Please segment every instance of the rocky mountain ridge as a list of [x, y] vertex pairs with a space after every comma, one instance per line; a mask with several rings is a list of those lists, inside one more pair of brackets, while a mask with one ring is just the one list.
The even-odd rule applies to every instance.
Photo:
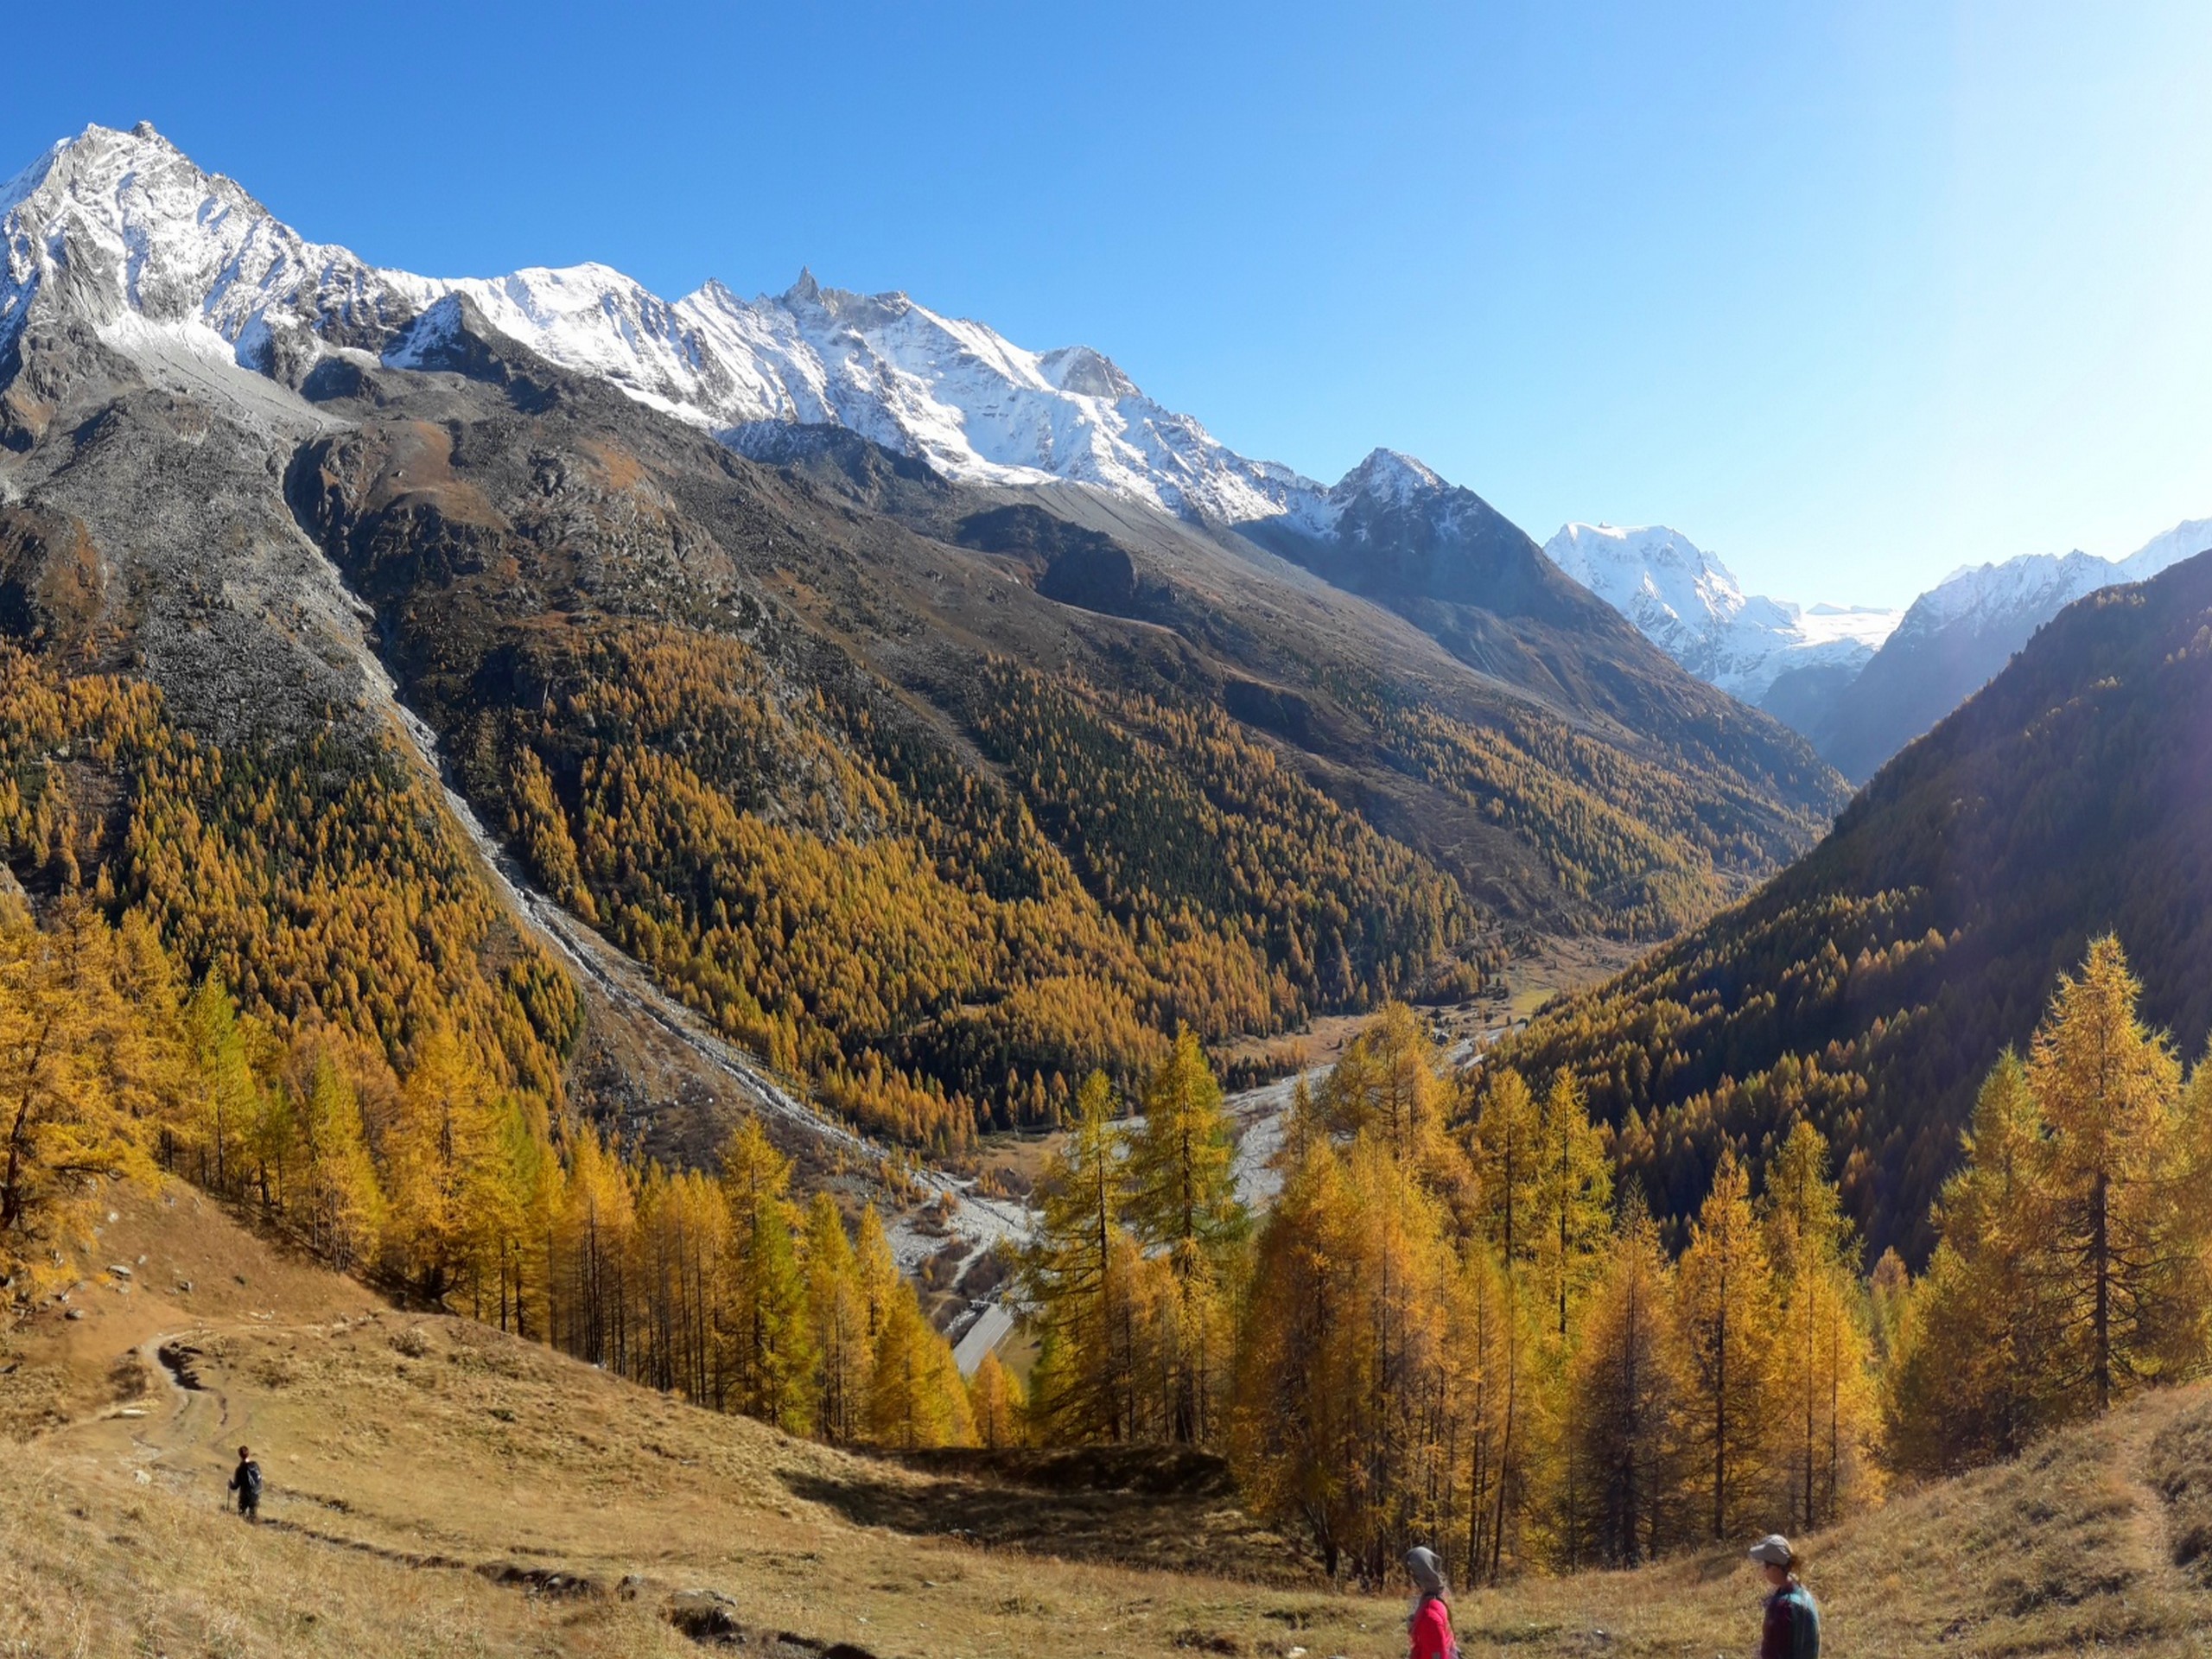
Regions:
[[[2130, 556], [2111, 560], [2078, 550], [2062, 555], [2033, 555], [1955, 570], [1909, 607], [1895, 630], [1854, 677], [1808, 705], [1791, 721], [1841, 772], [1860, 781], [1988, 682], [2044, 626], [2075, 601], [2105, 588], [2146, 580], [2212, 546], [2212, 520], [2193, 520], [2161, 533]], [[1794, 710], [1777, 708], [1772, 711], [1788, 720]]]

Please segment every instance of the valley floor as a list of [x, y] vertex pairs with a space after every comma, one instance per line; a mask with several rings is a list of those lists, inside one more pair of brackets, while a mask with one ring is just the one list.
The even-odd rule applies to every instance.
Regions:
[[[879, 1655], [1389, 1655], [1402, 1651], [1401, 1602], [1331, 1592], [1290, 1548], [1242, 1516], [1210, 1464], [1115, 1458], [879, 1459], [846, 1455], [686, 1406], [467, 1320], [409, 1314], [245, 1233], [212, 1204], [184, 1190], [118, 1205], [82, 1287], [18, 1332], [0, 1360], [0, 1424], [13, 1440], [0, 1493], [0, 1655], [699, 1654], [746, 1637], [745, 1653]], [[1846, 1655], [2060, 1653], [2094, 1646], [2161, 1659], [2212, 1649], [2212, 1392], [2160, 1395], [2013, 1465], [1916, 1494], [1812, 1542], [1810, 1577], [1828, 1608], [1831, 1651]], [[1758, 1591], [1733, 1548], [1642, 1571], [1538, 1581], [1462, 1598], [1457, 1620], [1468, 1653], [1677, 1655], [1750, 1650]], [[223, 1513], [224, 1480], [238, 1443], [252, 1444], [270, 1479], [264, 1526]]]

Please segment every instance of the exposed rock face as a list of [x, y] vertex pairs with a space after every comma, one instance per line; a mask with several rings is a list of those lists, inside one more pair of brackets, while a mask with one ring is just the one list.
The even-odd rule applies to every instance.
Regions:
[[270, 729], [295, 734], [328, 717], [381, 725], [389, 693], [364, 632], [362, 607], [295, 523], [282, 498], [282, 471], [293, 444], [320, 428], [312, 406], [264, 379], [247, 401], [150, 383], [137, 365], [75, 328], [40, 328], [22, 337], [22, 376], [51, 388], [50, 416], [0, 472], [0, 488], [16, 503], [0, 514], [0, 629], [88, 666], [130, 669], [162, 686], [175, 719], [221, 742]]

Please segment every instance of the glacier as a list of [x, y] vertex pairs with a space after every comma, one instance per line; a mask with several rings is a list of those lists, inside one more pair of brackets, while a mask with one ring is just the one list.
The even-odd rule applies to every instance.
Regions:
[[1854, 671], [1865, 664], [1898, 625], [1904, 613], [1895, 609], [1799, 603], [1745, 593], [1724, 563], [1676, 531], [1662, 525], [1629, 527], [1569, 523], [1546, 543], [1543, 550], [1560, 569], [1621, 612], [1649, 639], [1686, 670], [1747, 702], [1758, 703], [1783, 673], [1805, 667], [1833, 667]]

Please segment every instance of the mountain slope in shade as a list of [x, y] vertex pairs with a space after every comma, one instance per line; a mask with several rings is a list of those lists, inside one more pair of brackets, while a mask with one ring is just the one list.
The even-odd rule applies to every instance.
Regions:
[[[2078, 550], [2063, 556], [2038, 555], [1957, 570], [1916, 601], [1881, 648], [1852, 682], [1810, 704], [1796, 724], [1847, 777], [1860, 780], [1987, 682], [2036, 632], [2069, 603], [2104, 588], [2147, 578], [2212, 546], [2212, 519], [2184, 522], [2121, 561], [2106, 560]], [[1775, 710], [1786, 719], [1794, 710]]]
[[1688, 671], [1749, 702], [1762, 706], [1770, 689], [1784, 675], [1810, 671], [1849, 676], [1865, 665], [1897, 624], [1902, 613], [1872, 607], [1810, 606], [1744, 593], [1736, 577], [1719, 560], [1667, 526], [1621, 527], [1569, 523], [1544, 545], [1544, 553], [1564, 571], [1622, 613], [1652, 642]]
[[1959, 1156], [1959, 1136], [1978, 1084], [2005, 1045], [2024, 1045], [2060, 974], [2078, 963], [2091, 937], [2116, 931], [2145, 983], [2144, 1014], [2194, 1058], [2212, 1028], [2212, 555], [2188, 560], [2144, 583], [2103, 588], [2061, 612], [1989, 684], [1882, 769], [1819, 846], [1755, 895], [1606, 986], [1554, 1006], [1501, 1053], [1538, 1076], [1570, 1065], [1584, 1077], [1659, 1210], [1680, 1217], [1699, 1198], [1724, 1141], [1762, 1149], [1806, 1114], [1834, 1141], [1847, 1198], [1874, 1252], [1894, 1243], [1917, 1255], [1929, 1245], [1925, 1210]]

